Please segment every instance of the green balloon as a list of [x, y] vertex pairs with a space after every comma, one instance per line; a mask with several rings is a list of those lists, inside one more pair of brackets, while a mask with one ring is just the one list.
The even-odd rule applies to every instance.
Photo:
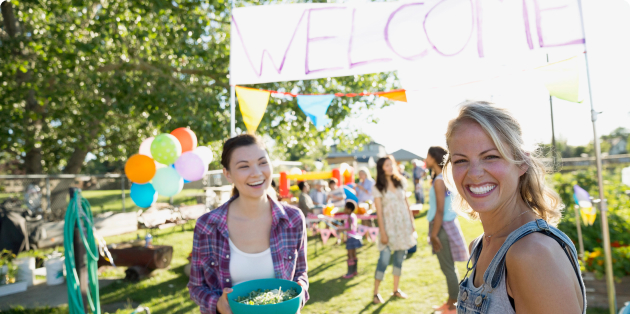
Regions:
[[182, 178], [174, 168], [169, 167], [165, 167], [157, 170], [155, 175], [152, 180], [152, 185], [159, 195], [170, 197], [175, 195], [182, 191], [184, 183]]
[[181, 154], [182, 150], [181, 145], [178, 139], [174, 136], [170, 134], [159, 134], [153, 141], [151, 145], [151, 153], [155, 161], [165, 165], [169, 165], [174, 164]]

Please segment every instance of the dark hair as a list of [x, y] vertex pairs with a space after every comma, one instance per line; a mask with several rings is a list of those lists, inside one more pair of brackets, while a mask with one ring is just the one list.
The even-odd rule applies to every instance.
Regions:
[[337, 185], [338, 184], [338, 180], [335, 178], [331, 178], [328, 182], [329, 186], [330, 184], [334, 184]]
[[301, 182], [297, 182], [299, 183], [297, 184], [301, 192], [302, 191], [303, 191], [306, 182], [304, 181], [299, 181]]
[[[433, 146], [429, 148], [428, 152], [428, 156], [430, 156], [440, 165], [442, 169], [445, 165], [444, 161], [444, 157], [448, 154], [448, 152], [445, 148], [438, 146]], [[432, 179], [434, 179], [438, 175], [434, 173], [436, 172], [431, 171], [432, 173]]]
[[392, 182], [396, 188], [397, 187], [402, 188], [402, 181], [404, 178], [400, 175], [396, 169], [396, 161], [392, 155], [388, 155], [385, 157], [380, 158], [377, 162], [377, 170], [376, 183], [375, 185], [379, 191], [383, 193], [386, 192], [387, 186], [387, 176], [384, 171], [383, 167], [386, 161], [389, 160], [392, 162], [392, 168], [393, 173], [391, 177]]
[[348, 201], [347, 203], [346, 201], [345, 208], [347, 208], [353, 210], [357, 209], [356, 208], [355, 203], [352, 201]]
[[[262, 140], [259, 136], [251, 134], [242, 134], [231, 138], [226, 141], [223, 146], [223, 150], [221, 156], [221, 163], [223, 167], [229, 171], [230, 169], [229, 167], [231, 159], [233, 153], [237, 148], [247, 146], [254, 145], [258, 145], [266, 150], [266, 148]], [[240, 195], [238, 191], [235, 186], [231, 194], [234, 196]]]

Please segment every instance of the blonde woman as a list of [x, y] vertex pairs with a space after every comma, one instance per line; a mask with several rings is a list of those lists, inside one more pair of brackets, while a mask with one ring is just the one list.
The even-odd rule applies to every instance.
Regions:
[[554, 226], [560, 221], [562, 205], [558, 195], [546, 185], [544, 165], [530, 152], [524, 149], [520, 125], [509, 112], [486, 102], [474, 102], [463, 105], [457, 117], [449, 122], [446, 137], [449, 153], [446, 162], [445, 177], [452, 173], [452, 181], [459, 193], [454, 202], [473, 218], [481, 220], [485, 232], [471, 243], [467, 277], [460, 284], [456, 313], [502, 314], [519, 313], [553, 314], [572, 313], [586, 313], [585, 291], [579, 268], [576, 249], [568, 237]]

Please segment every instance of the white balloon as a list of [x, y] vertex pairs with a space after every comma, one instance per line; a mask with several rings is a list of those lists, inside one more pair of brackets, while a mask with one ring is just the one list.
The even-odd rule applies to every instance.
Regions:
[[213, 154], [209, 147], [203, 146], [198, 146], [193, 152], [201, 157], [204, 162], [205, 166], [212, 162], [213, 158]]
[[296, 167], [294, 167], [290, 169], [289, 174], [296, 175], [300, 175], [302, 174], [302, 170]]
[[139, 149], [139, 154], [148, 156], [152, 158], [153, 158], [151, 152], [151, 145], [154, 139], [154, 137], [150, 137], [146, 139], [142, 141], [142, 142]]

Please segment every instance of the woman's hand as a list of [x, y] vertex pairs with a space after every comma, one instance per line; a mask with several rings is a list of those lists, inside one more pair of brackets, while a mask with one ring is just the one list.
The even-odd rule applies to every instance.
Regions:
[[221, 313], [222, 314], [232, 314], [232, 313], [227, 297], [227, 295], [233, 291], [233, 289], [229, 288], [223, 288], [223, 293], [219, 299], [217, 303], [217, 311]]
[[438, 252], [441, 251], [442, 247], [441, 241], [439, 239], [437, 235], [432, 235], [430, 238], [433, 248], [434, 252]]
[[382, 244], [387, 245], [388, 243], [388, 238], [387, 234], [383, 232], [381, 235], [380, 240]]

